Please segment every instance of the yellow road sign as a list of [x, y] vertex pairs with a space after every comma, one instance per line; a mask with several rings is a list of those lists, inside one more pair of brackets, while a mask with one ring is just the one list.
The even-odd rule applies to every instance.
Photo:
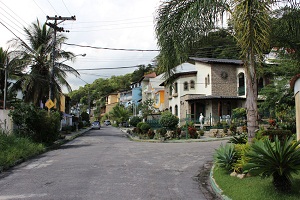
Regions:
[[50, 99], [49, 98], [45, 104], [45, 106], [49, 109], [53, 107], [54, 105], [53, 101]]

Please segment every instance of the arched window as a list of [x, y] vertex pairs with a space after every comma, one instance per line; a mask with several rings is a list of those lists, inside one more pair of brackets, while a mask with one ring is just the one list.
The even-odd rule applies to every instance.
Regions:
[[192, 80], [190, 82], [190, 89], [195, 89], [195, 82], [196, 81]]
[[172, 107], [170, 105], [169, 111], [172, 113]]
[[169, 89], [169, 96], [172, 96], [172, 86], [170, 84]]
[[175, 115], [178, 116], [178, 107], [179, 106], [175, 105]]
[[238, 88], [238, 95], [240, 96], [245, 95], [245, 82], [244, 73], [240, 73], [238, 76], [238, 85], [239, 83]]
[[176, 82], [174, 86], [174, 93], [178, 93], [178, 83]]
[[188, 89], [188, 82], [184, 82], [184, 90], [187, 91]]

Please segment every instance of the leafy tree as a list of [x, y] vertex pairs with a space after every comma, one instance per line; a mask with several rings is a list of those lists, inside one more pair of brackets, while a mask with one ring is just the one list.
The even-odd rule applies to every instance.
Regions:
[[142, 113], [143, 118], [145, 119], [148, 117], [146, 116], [152, 115], [155, 111], [156, 110], [153, 105], [154, 104], [154, 100], [152, 99], [147, 99], [139, 105], [139, 107]]
[[118, 124], [124, 121], [128, 121], [130, 114], [128, 110], [124, 108], [125, 107], [119, 104], [117, 104], [109, 113], [110, 117], [118, 123]]
[[6, 83], [7, 85], [6, 89], [7, 95], [7, 99], [5, 100], [9, 100], [16, 96], [16, 92], [11, 90], [11, 87], [13, 83], [13, 82], [8, 80], [12, 79], [16, 79], [18, 75], [19, 76], [22, 75], [22, 71], [24, 67], [18, 58], [14, 53], [14, 52], [8, 50], [4, 50], [0, 46], [0, 99], [4, 99], [5, 78], [5, 68], [7, 71], [7, 79]]
[[163, 112], [159, 120], [159, 124], [160, 124], [164, 127], [170, 130], [174, 130], [178, 125], [179, 121], [178, 117], [174, 115], [170, 112], [168, 111], [164, 111], [166, 112]]
[[71, 88], [66, 79], [68, 72], [78, 77], [79, 73], [75, 69], [63, 63], [59, 63], [59, 59], [70, 59], [75, 57], [73, 53], [59, 50], [61, 45], [67, 38], [59, 33], [56, 38], [55, 55], [55, 64], [53, 70], [53, 76], [51, 72], [52, 66], [52, 62], [51, 58], [53, 42], [53, 29], [47, 28], [46, 24], [41, 24], [37, 19], [37, 22], [32, 24], [29, 28], [24, 28], [28, 43], [22, 40], [16, 39], [11, 41], [17, 48], [16, 54], [17, 52], [24, 63], [30, 68], [30, 72], [28, 74], [24, 75], [15, 83], [14, 88], [17, 89], [22, 90], [25, 102], [31, 102], [38, 106], [40, 100], [46, 101], [49, 96], [50, 79], [52, 79], [53, 95], [59, 101], [59, 95], [62, 91], [62, 87], [65, 86], [71, 92]]
[[131, 82], [136, 82], [140, 80], [141, 78], [142, 77], [147, 73], [152, 71], [153, 70], [153, 66], [149, 64], [148, 66], [142, 65], [140, 65], [138, 69], [133, 72], [131, 76]]
[[159, 63], [167, 72], [168, 78], [172, 73], [172, 69], [185, 60], [188, 49], [204, 35], [215, 30], [222, 16], [226, 12], [231, 13], [232, 19], [233, 34], [241, 51], [241, 58], [244, 62], [247, 84], [247, 95], [246, 102], [247, 110], [248, 140], [251, 142], [255, 135], [255, 131], [258, 127], [257, 118], [258, 120], [257, 97], [257, 61], [261, 62], [263, 57], [263, 52], [269, 47], [270, 31], [271, 33], [270, 22], [270, 17], [271, 5], [277, 1], [269, 0], [240, 0], [236, 1], [230, 0], [219, 1], [211, 0], [204, 1], [194, 0], [186, 0], [182, 1], [164, 1], [158, 11], [156, 27], [156, 31], [158, 42], [161, 52], [159, 56]]

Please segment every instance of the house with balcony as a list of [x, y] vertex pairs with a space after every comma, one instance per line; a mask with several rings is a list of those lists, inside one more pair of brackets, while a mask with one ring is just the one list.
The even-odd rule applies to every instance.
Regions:
[[[119, 93], [111, 93], [105, 97], [105, 107], [104, 105], [105, 109], [105, 113], [100, 113], [102, 114], [100, 115], [105, 115], [103, 114], [108, 113], [113, 109], [111, 108], [115, 107], [119, 102]], [[99, 109], [103, 111], [104, 109], [104, 108]]]
[[119, 103], [125, 107], [125, 108], [129, 106], [130, 104], [131, 106], [132, 96], [132, 90], [126, 90], [124, 91], [120, 91], [119, 94]]

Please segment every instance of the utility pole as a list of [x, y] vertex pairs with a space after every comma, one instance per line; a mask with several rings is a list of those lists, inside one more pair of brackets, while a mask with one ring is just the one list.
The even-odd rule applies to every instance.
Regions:
[[[51, 17], [47, 16], [47, 20], [54, 20], [54, 23], [47, 23], [45, 24], [52, 28], [53, 28], [54, 32], [53, 46], [52, 53], [52, 66], [50, 72], [49, 92], [49, 100], [53, 100], [53, 85], [54, 69], [55, 65], [56, 49], [55, 50], [56, 44], [56, 35], [57, 31], [60, 32], [68, 32], [70, 31], [65, 31], [62, 27], [58, 27], [57, 25], [62, 22], [68, 20], [76, 20], [76, 16], [66, 17], [56, 16], [55, 14], [55, 17]], [[57, 21], [59, 20], [60, 22]]]
[[8, 63], [8, 59], [7, 57], [6, 64], [4, 66], [5, 79], [4, 86], [4, 97], [3, 106], [3, 110], [6, 110], [7, 93], [7, 84], [8, 70], [7, 72], [8, 68], [7, 70]]

